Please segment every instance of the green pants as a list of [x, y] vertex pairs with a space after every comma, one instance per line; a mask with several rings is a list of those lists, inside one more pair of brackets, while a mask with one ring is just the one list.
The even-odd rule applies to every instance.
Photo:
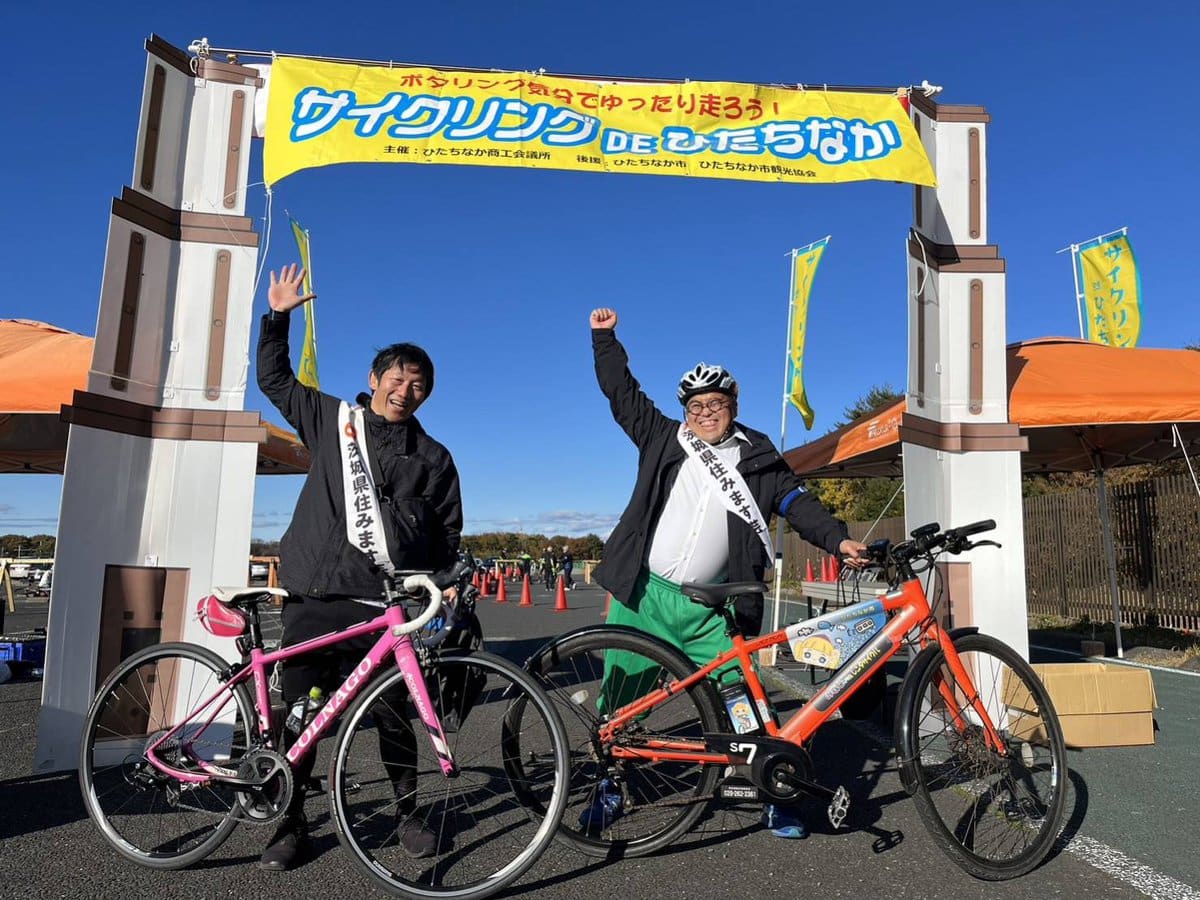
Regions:
[[[681, 651], [699, 666], [703, 666], [720, 654], [732, 648], [732, 640], [726, 633], [726, 623], [721, 615], [681, 594], [679, 585], [644, 570], [635, 585], [633, 600], [637, 607], [636, 612], [620, 602], [611, 602], [606, 624], [628, 626], [658, 637]], [[602, 713], [627, 704], [656, 688], [663, 673], [660, 667], [652, 665], [642, 655], [611, 649], [605, 653], [605, 671], [598, 706]], [[728, 673], [737, 671], [738, 665], [736, 659], [712, 674], [719, 684], [729, 680]]]

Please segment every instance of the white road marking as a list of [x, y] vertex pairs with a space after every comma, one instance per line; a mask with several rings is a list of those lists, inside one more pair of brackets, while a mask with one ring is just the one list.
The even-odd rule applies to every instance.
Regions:
[[1093, 839], [1078, 835], [1069, 842], [1066, 848], [1069, 853], [1149, 896], [1163, 900], [1198, 900], [1200, 892], [1191, 887], [1149, 867], [1113, 848]]

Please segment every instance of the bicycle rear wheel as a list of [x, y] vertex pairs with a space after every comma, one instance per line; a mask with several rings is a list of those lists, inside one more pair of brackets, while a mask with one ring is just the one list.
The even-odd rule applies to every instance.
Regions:
[[[233, 789], [218, 782], [191, 786], [156, 770], [145, 757], [146, 748], [193, 713], [198, 705], [219, 690], [228, 663], [208, 648], [184, 643], [168, 643], [147, 648], [126, 660], [107, 678], [86, 715], [78, 775], [86, 809], [104, 837], [125, 857], [144, 866], [160, 869], [180, 869], [203, 859], [218, 848], [237, 825], [238, 804]], [[193, 722], [189, 721], [175, 739], [159, 746], [156, 755], [171, 766], [199, 772], [198, 760], [233, 770], [247, 751], [257, 718], [246, 686], [239, 685]]]
[[[633, 761], [613, 759], [611, 745], [600, 741], [599, 729], [614, 708], [629, 703], [669, 681], [678, 681], [695, 671], [695, 665], [682, 654], [630, 628], [604, 627], [567, 635], [542, 649], [525, 664], [546, 688], [563, 720], [570, 750], [570, 797], [560, 831], [565, 839], [586, 854], [603, 858], [644, 856], [665, 847], [693, 826], [712, 796], [721, 767], [682, 761]], [[624, 728], [615, 741], [624, 747], [646, 746], [650, 741], [702, 741], [704, 733], [728, 731], [710, 682], [704, 680], [662, 702]], [[513, 754], [524, 761], [527, 752]], [[615, 808], [606, 812], [606, 800]]]
[[[338, 732], [330, 774], [330, 804], [339, 838], [358, 868], [388, 889], [414, 897], [486, 898], [524, 874], [553, 840], [567, 797], [567, 751], [563, 727], [548, 697], [531, 677], [514, 664], [488, 653], [442, 654], [436, 664], [436, 678], [429, 678], [430, 692], [458, 774], [444, 777], [431, 739], [397, 669], [383, 674], [352, 704]], [[401, 839], [401, 830], [411, 822], [433, 834], [437, 845], [428, 856], [414, 858]], [[506, 713], [518, 702], [523, 710], [519, 740], [505, 732], [512, 724]], [[514, 745], [529, 754], [531, 762], [517, 767], [505, 755]]]
[[901, 756], [901, 775], [936, 843], [959, 865], [976, 878], [1001, 881], [1027, 873], [1042, 861], [1059, 832], [1065, 810], [1065, 793], [1068, 769], [1061, 727], [1048, 694], [1030, 666], [1012, 648], [989, 636], [973, 634], [954, 639], [955, 649], [1003, 743], [1002, 752], [988, 745], [978, 713], [970, 706], [971, 686], [960, 684], [949, 669], [944, 652], [937, 648], [916, 659], [897, 712], [897, 743]]

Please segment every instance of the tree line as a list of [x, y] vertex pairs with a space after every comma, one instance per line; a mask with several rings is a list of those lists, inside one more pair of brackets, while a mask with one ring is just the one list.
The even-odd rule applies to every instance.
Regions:
[[[462, 550], [482, 559], [490, 558], [513, 559], [525, 554], [539, 560], [549, 546], [556, 558], [562, 556], [564, 546], [575, 560], [600, 559], [604, 541], [594, 533], [579, 537], [509, 532], [486, 532], [488, 533], [462, 535], [460, 546]], [[251, 541], [250, 552], [251, 556], [279, 556], [279, 541], [256, 540]]]

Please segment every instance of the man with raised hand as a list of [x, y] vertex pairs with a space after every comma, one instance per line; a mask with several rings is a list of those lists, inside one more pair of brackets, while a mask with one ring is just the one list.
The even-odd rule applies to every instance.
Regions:
[[[427, 435], [414, 415], [433, 391], [434, 367], [426, 351], [410, 343], [396, 343], [377, 352], [366, 379], [370, 392], [357, 395], [355, 406], [299, 383], [291, 367], [288, 344], [290, 311], [315, 297], [301, 294], [304, 271], [294, 264], [270, 275], [269, 312], [262, 318], [257, 365], [258, 386], [294, 429], [311, 454], [311, 465], [280, 547], [280, 581], [289, 593], [282, 608], [282, 646], [289, 646], [378, 617], [379, 609], [356, 601], [381, 599], [385, 568], [433, 571], [435, 581], [455, 564], [463, 521], [459, 477], [449, 450]], [[401, 848], [412, 857], [428, 857], [438, 850], [438, 838], [416, 815], [415, 737], [406, 723], [379, 713], [380, 753], [395, 790], [396, 834]], [[378, 637], [372, 635], [284, 664], [281, 681], [282, 695], [289, 708], [316, 686], [327, 695], [340, 684], [340, 665], [357, 663]], [[297, 767], [293, 800], [259, 863], [263, 869], [283, 871], [301, 864], [307, 852], [307, 825], [303, 813], [304, 788], [316, 756], [310, 752]], [[365, 451], [370, 472], [339, 437], [352, 429]], [[346, 515], [352, 503], [356, 514]]]
[[[781, 514], [804, 539], [828, 552], [845, 555], [852, 565], [865, 545], [849, 538], [844, 523], [834, 518], [803, 486], [766, 435], [737, 422], [738, 385], [723, 367], [702, 362], [684, 373], [676, 390], [684, 421], [667, 416], [649, 399], [629, 370], [627, 354], [616, 336], [617, 312], [600, 307], [589, 314], [596, 375], [616, 421], [640, 451], [636, 482], [627, 507], [607, 541], [594, 578], [618, 601], [610, 605], [608, 624], [631, 626], [663, 639], [702, 666], [733, 645], [720, 615], [683, 595], [679, 587], [686, 582], [716, 583], [760, 581], [774, 561], [768, 526], [771, 514]], [[779, 837], [802, 838], [808, 834], [796, 810], [768, 803], [763, 813], [763, 823]], [[734, 616], [744, 635], [759, 635], [763, 616], [762, 594], [746, 594], [734, 599]], [[620, 814], [620, 796], [604, 796], [602, 784], [594, 804], [583, 812], [579, 823], [586, 828], [603, 828]]]

